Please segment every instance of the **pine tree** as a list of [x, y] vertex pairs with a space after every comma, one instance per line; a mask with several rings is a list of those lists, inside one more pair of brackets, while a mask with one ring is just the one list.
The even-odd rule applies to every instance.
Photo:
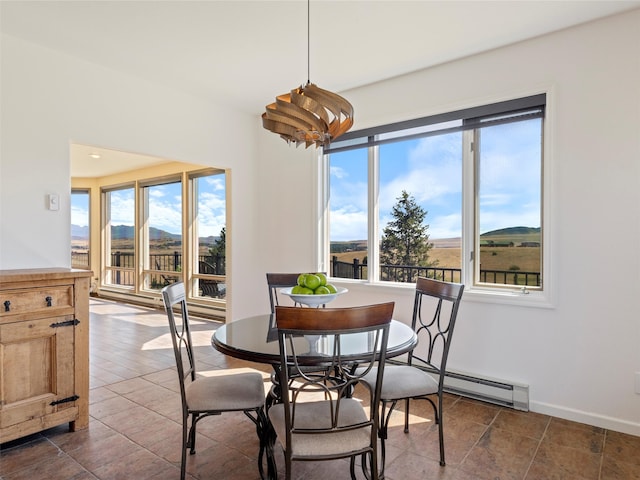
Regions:
[[[429, 252], [434, 245], [429, 242], [428, 227], [423, 222], [428, 212], [419, 206], [413, 197], [403, 190], [401, 196], [396, 198], [397, 202], [393, 207], [391, 213], [394, 218], [383, 230], [380, 252], [381, 265], [421, 266], [426, 267], [436, 265], [437, 261], [429, 262]], [[407, 269], [400, 269], [398, 281], [414, 281], [409, 277]]]
[[222, 227], [219, 237], [209, 249], [210, 255], [214, 256], [219, 255], [224, 256], [226, 247], [226, 227]]

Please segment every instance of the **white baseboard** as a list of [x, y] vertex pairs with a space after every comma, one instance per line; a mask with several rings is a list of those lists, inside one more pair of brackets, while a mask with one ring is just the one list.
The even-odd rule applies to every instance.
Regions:
[[563, 407], [542, 402], [530, 401], [529, 406], [530, 411], [581, 423], [631, 435], [640, 436], [640, 423], [633, 422], [603, 415]]

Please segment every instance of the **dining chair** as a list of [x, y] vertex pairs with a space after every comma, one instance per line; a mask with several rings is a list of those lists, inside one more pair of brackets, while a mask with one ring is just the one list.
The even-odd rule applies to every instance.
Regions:
[[[297, 461], [351, 458], [350, 473], [355, 480], [355, 458], [361, 455], [368, 460], [372, 479], [378, 480], [377, 454], [380, 389], [384, 368], [378, 369], [377, 380], [368, 389], [368, 407], [350, 395], [354, 387], [377, 363], [384, 366], [390, 324], [394, 307], [394, 302], [346, 308], [314, 309], [299, 307], [276, 306], [276, 319], [281, 364], [277, 368], [282, 399], [268, 410], [268, 416], [284, 452], [286, 479], [292, 478], [292, 462]], [[365, 353], [357, 356], [343, 354], [342, 347], [350, 342], [349, 333], [367, 332]], [[354, 360], [362, 367], [362, 373], [354, 373]], [[317, 367], [309, 372], [306, 367]]]
[[[275, 307], [280, 305], [281, 296], [279, 293], [279, 289], [284, 288], [293, 287], [297, 285], [298, 277], [301, 273], [271, 273], [267, 272], [266, 276], [268, 287], [271, 313], [275, 313]], [[299, 306], [295, 302], [293, 306]]]
[[[399, 400], [405, 400], [404, 419], [404, 432], [408, 434], [409, 424], [410, 400], [427, 400], [433, 408], [435, 421], [438, 425], [440, 465], [445, 466], [443, 418], [443, 403], [444, 375], [459, 307], [465, 285], [419, 277], [416, 282], [412, 320], [412, 326], [418, 337], [418, 347], [408, 354], [407, 363], [402, 365], [388, 364], [384, 367], [385, 371], [381, 389], [381, 399], [382, 411], [380, 417], [382, 422], [380, 428], [382, 462], [384, 466], [385, 445], [391, 415]], [[364, 375], [364, 381], [372, 386], [377, 380], [376, 370], [373, 369]]]
[[[185, 478], [187, 448], [191, 455], [195, 454], [196, 424], [203, 418], [224, 413], [241, 411], [254, 422], [260, 442], [260, 447], [258, 459], [258, 467], [261, 478], [264, 478], [263, 460], [268, 422], [264, 409], [265, 395], [263, 376], [257, 372], [246, 372], [201, 378], [197, 373], [184, 285], [181, 281], [162, 288], [162, 294], [166, 313], [167, 313], [179, 380], [182, 405], [182, 437], [181, 480]], [[178, 310], [179, 316], [173, 311]]]

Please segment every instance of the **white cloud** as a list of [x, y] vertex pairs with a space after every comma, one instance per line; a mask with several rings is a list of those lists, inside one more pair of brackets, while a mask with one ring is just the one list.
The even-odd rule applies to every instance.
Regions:
[[455, 214], [439, 216], [434, 217], [432, 221], [426, 221], [430, 226], [428, 232], [430, 239], [457, 238], [461, 236], [461, 230], [462, 226], [460, 213]]
[[330, 237], [332, 241], [362, 240], [367, 238], [367, 217], [366, 212], [359, 210], [351, 209], [341, 209], [330, 211]]
[[[200, 195], [200, 201], [198, 207], [198, 218], [199, 236], [218, 236], [221, 230], [226, 224], [226, 202], [224, 196], [209, 192], [202, 192]], [[221, 190], [214, 185], [211, 185], [218, 191]]]
[[337, 179], [342, 179], [348, 177], [348, 172], [344, 169], [340, 167], [335, 166], [331, 166], [330, 169], [330, 175], [331, 177], [335, 177]]
[[[432, 137], [418, 140], [416, 147], [409, 152], [408, 163], [410, 167], [408, 171], [381, 185], [380, 198], [380, 209], [388, 212], [395, 204], [403, 189], [413, 196], [418, 204], [422, 205], [447, 204], [446, 196], [452, 194], [459, 194], [461, 190], [462, 177], [459, 136], [448, 136], [446, 137]], [[385, 161], [384, 157], [381, 161]]]
[[128, 189], [110, 192], [110, 202], [111, 226], [124, 225], [133, 226], [134, 224], [135, 210], [135, 204], [133, 196], [133, 189]]

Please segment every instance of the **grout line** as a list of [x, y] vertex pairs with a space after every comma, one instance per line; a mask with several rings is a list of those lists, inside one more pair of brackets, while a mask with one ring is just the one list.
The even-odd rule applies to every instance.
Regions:
[[609, 431], [606, 429], [604, 429], [604, 432], [602, 446], [602, 450], [600, 458], [600, 463], [598, 473], [598, 480], [602, 480], [603, 476], [602, 478], [603, 472], [602, 474], [604, 463], [605, 449], [608, 437]]
[[537, 446], [524, 474], [523, 479], [524, 480], [526, 480], [526, 478], [533, 464], [540, 449], [542, 443], [546, 435], [546, 434], [551, 422], [551, 417], [547, 417], [547, 423], [544, 430], [543, 434], [541, 436]]

